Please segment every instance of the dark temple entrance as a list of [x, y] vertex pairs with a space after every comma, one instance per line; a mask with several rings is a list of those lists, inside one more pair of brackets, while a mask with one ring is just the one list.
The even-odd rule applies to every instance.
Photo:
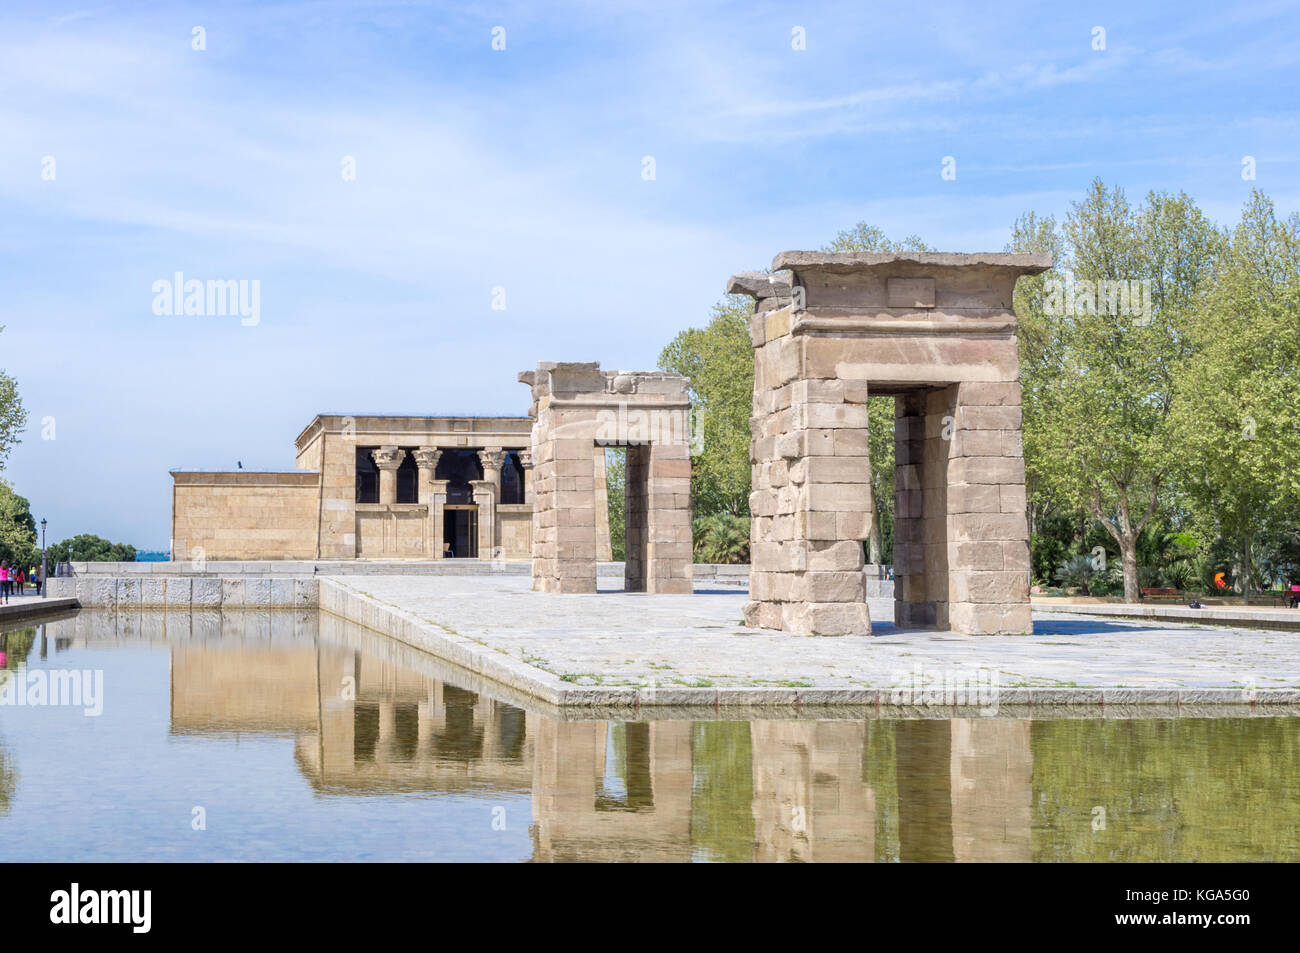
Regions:
[[478, 514], [476, 505], [449, 505], [444, 509], [444, 521], [443, 542], [450, 545], [452, 558], [478, 558]]

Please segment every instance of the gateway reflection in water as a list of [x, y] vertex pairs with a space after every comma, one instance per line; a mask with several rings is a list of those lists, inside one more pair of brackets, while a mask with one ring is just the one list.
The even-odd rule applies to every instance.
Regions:
[[[328, 615], [309, 612], [114, 615], [94, 613], [5, 634], [5, 665], [104, 670], [104, 715], [93, 720], [63, 709], [0, 709], [0, 839], [10, 859], [339, 859], [959, 861], [1296, 859], [1300, 828], [1300, 720], [1290, 717], [1017, 720], [1001, 718], [890, 719], [838, 711], [834, 717], [713, 721], [665, 718], [632, 722], [543, 713], [422, 652]], [[203, 807], [204, 828], [191, 827], [194, 808]]]

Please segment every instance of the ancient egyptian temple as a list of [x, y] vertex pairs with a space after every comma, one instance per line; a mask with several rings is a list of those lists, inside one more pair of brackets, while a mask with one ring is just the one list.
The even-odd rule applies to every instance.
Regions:
[[[173, 470], [172, 551], [174, 560], [387, 559], [529, 559], [532, 553], [531, 418], [523, 417], [317, 415], [296, 439], [296, 468], [280, 471], [216, 470]], [[610, 559], [607, 510], [598, 510], [593, 531], [597, 556]], [[593, 449], [591, 467], [598, 493], [605, 493], [604, 452]]]
[[[1029, 556], [1014, 290], [1018, 278], [1050, 268], [1049, 256], [1002, 254], [784, 252], [773, 260], [773, 274], [734, 275], [726, 290], [754, 299], [750, 328], [755, 367], [751, 422], [751, 600], [743, 611], [748, 625], [812, 635], [870, 634], [864, 551], [875, 518], [868, 427], [868, 398], [888, 397], [894, 404], [894, 622], [975, 634], [1015, 634], [1030, 631]], [[668, 372], [603, 371], [598, 363], [542, 362], [517, 378], [531, 390], [530, 413], [522, 417], [317, 416], [298, 437], [295, 469], [282, 472], [173, 470], [173, 559], [429, 559], [532, 560], [533, 589], [556, 593], [595, 593], [598, 561], [611, 559], [605, 452], [610, 446], [624, 449], [625, 591], [681, 595], [692, 591], [690, 383]]]

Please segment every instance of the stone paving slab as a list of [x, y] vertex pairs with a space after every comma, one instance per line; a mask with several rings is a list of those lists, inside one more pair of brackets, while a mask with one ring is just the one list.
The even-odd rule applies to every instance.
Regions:
[[[871, 637], [806, 637], [742, 626], [741, 609], [748, 595], [729, 586], [682, 596], [603, 592], [592, 595], [533, 593], [519, 577], [353, 577], [323, 579], [321, 607], [440, 655], [453, 662], [552, 703], [592, 705], [727, 705], [898, 704], [898, 687], [932, 685], [938, 680], [996, 685], [1000, 704], [1114, 705], [1119, 704], [1300, 704], [1300, 636], [1294, 633], [1088, 617], [1035, 609], [1033, 636], [965, 636], [948, 632], [900, 630], [890, 622], [878, 621]], [[873, 620], [892, 618], [892, 600], [868, 599]]]

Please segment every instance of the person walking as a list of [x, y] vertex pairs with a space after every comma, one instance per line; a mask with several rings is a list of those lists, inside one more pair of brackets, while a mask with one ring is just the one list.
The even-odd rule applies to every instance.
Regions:
[[0, 599], [5, 605], [9, 604], [9, 599], [12, 588], [12, 572], [8, 560], [0, 561]]
[[15, 580], [16, 586], [16, 592], [19, 597], [24, 595], [26, 580], [25, 570], [18, 568], [16, 574]]

